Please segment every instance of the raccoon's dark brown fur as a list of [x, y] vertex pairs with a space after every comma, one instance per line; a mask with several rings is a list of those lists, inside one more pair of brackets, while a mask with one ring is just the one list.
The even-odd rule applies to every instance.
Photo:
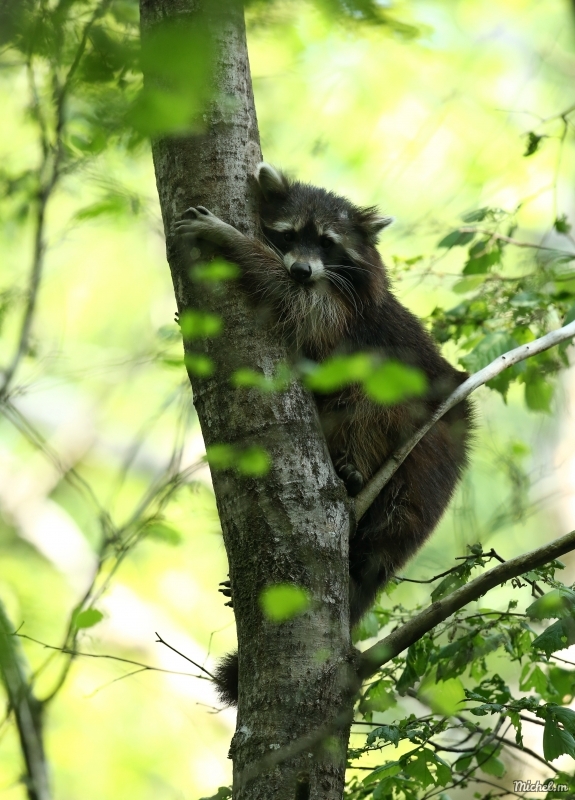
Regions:
[[[372, 208], [362, 209], [326, 190], [290, 180], [268, 164], [260, 164], [256, 173], [262, 241], [249, 239], [203, 208], [189, 209], [179, 226], [181, 233], [215, 242], [223, 255], [240, 266], [245, 290], [271, 315], [296, 356], [321, 361], [332, 355], [365, 351], [418, 368], [427, 376], [426, 396], [387, 407], [371, 401], [357, 384], [328, 395], [316, 394], [315, 399], [331, 457], [350, 494], [356, 494], [384, 462], [467, 376], [446, 361], [418, 319], [391, 293], [387, 274], [375, 245], [380, 231], [391, 221]], [[359, 522], [357, 531], [350, 543], [350, 624], [357, 623], [390, 577], [407, 562], [434, 529], [447, 506], [466, 462], [472, 418], [471, 406], [466, 400], [447, 413], [416, 446]], [[222, 700], [230, 705], [237, 702], [237, 654], [231, 654], [219, 665], [216, 676]]]

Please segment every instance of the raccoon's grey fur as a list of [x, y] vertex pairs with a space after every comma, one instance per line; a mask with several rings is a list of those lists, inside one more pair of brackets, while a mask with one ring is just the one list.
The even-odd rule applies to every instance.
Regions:
[[[270, 165], [261, 163], [255, 173], [262, 239], [249, 239], [202, 207], [188, 209], [178, 227], [180, 233], [212, 242], [223, 256], [241, 267], [243, 287], [260, 307], [268, 311], [294, 353], [319, 362], [334, 354], [367, 351], [422, 370], [427, 380], [426, 396], [387, 406], [371, 401], [358, 384], [327, 394], [314, 395], [333, 464], [352, 494], [356, 494], [388, 457], [435, 411], [441, 401], [468, 377], [447, 362], [419, 320], [395, 298], [376, 246], [378, 235], [392, 220], [372, 208], [360, 208], [332, 192], [289, 179]], [[350, 624], [358, 623], [390, 576], [405, 564], [435, 528], [449, 501], [466, 462], [472, 419], [471, 405], [465, 400], [441, 419], [416, 446], [362, 518], [350, 543]], [[216, 677], [222, 699], [229, 704], [237, 703], [237, 654], [231, 654], [219, 665]]]

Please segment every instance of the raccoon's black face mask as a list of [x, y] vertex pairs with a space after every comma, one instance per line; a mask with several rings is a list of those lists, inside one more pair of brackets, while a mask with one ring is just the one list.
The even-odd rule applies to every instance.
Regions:
[[365, 289], [373, 279], [373, 267], [380, 262], [374, 251], [378, 233], [393, 220], [379, 215], [375, 209], [359, 209], [345, 199], [325, 190], [298, 182], [292, 182], [268, 164], [259, 165], [256, 177], [258, 188], [262, 233], [267, 243], [281, 256], [287, 272], [296, 283], [309, 290], [326, 290], [332, 287], [344, 293]]

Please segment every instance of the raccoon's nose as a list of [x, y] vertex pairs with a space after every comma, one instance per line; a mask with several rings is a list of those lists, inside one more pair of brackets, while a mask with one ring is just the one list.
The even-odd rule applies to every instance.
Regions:
[[297, 282], [304, 283], [311, 277], [312, 271], [311, 267], [309, 263], [299, 262], [295, 262], [290, 269], [290, 274]]

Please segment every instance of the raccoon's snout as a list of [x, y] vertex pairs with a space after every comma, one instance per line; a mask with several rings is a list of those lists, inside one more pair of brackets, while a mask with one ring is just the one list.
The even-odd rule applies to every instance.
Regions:
[[297, 261], [291, 265], [290, 270], [290, 274], [293, 279], [302, 284], [307, 282], [312, 274], [312, 269], [310, 263], [298, 262]]

